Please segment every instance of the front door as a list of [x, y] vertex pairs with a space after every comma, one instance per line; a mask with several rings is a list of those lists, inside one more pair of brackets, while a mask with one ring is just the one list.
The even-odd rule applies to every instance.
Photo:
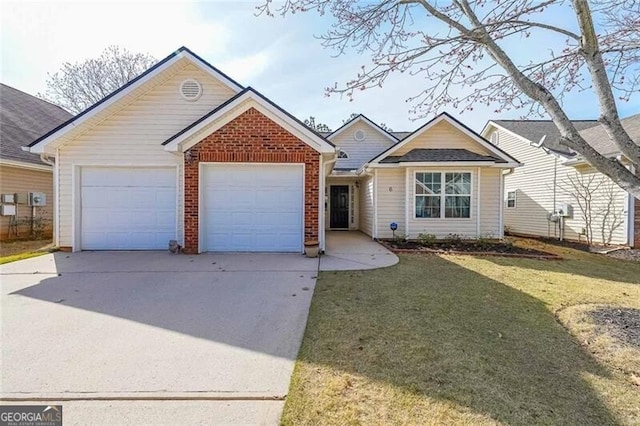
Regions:
[[339, 186], [330, 186], [330, 228], [335, 229], [348, 229], [349, 225], [349, 185], [341, 185]]

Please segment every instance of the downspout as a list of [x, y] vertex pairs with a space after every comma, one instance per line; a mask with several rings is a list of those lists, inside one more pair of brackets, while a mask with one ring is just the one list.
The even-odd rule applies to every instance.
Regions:
[[326, 177], [328, 173], [329, 166], [333, 166], [336, 162], [338, 158], [337, 147], [333, 157], [333, 158], [325, 162], [323, 161], [322, 154], [320, 160], [321, 164], [320, 189], [320, 195], [319, 200], [321, 209], [319, 213], [319, 227], [320, 243], [320, 247], [321, 253], [325, 254], [324, 253], [326, 249], [325, 244], [325, 235], [326, 201]]
[[506, 171], [503, 171], [501, 175], [500, 196], [499, 222], [500, 230], [500, 238], [504, 238], [504, 213], [505, 201], [504, 197], [505, 191], [505, 177], [513, 173], [515, 169], [511, 168]]
[[[557, 210], [557, 199], [556, 195], [557, 191], [557, 165], [558, 157], [554, 154], [554, 166], [553, 189], [553, 208], [552, 212], [555, 214]], [[562, 218], [558, 222], [559, 231], [560, 235], [560, 241], [562, 241], [562, 237], [563, 232], [562, 228], [563, 224], [562, 223]], [[548, 221], [548, 237], [550, 237], [550, 225]], [[554, 237], [557, 236], [555, 230], [556, 232], [556, 226], [554, 223]]]
[[[58, 164], [59, 148], [56, 148], [56, 153], [54, 159], [51, 159], [47, 154], [43, 153], [40, 154], [40, 160], [46, 164], [52, 166], [53, 170], [53, 194], [54, 212], [53, 217], [54, 221], [53, 226], [54, 245], [59, 246], [58, 206], [58, 181], [59, 177], [58, 168]], [[36, 207], [32, 206], [32, 232], [35, 226]]]
[[[372, 201], [372, 213], [374, 216], [371, 221], [371, 239], [375, 239], [374, 234], [375, 236], [375, 183], [375, 179], [372, 183], [372, 195], [374, 199]], [[373, 178], [372, 179], [373, 181], [375, 174], [370, 171], [369, 171], [367, 167], [364, 167], [362, 172], [361, 173], [362, 175]]]

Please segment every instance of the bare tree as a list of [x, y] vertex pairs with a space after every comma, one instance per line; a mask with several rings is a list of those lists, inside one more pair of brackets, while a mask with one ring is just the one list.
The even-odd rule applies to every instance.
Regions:
[[98, 58], [87, 59], [83, 61], [72, 64], [68, 62], [64, 63], [60, 70], [53, 74], [48, 74], [47, 91], [43, 94], [39, 92], [38, 96], [62, 107], [76, 114], [84, 110], [99, 101], [143, 72], [155, 63], [156, 59], [147, 54], [133, 53], [117, 46], [110, 46], [104, 50]]
[[594, 194], [600, 187], [604, 181], [603, 177], [594, 173], [586, 174], [582, 174], [576, 171], [563, 179], [559, 185], [561, 190], [573, 198], [578, 206], [583, 221], [585, 225], [585, 236], [589, 245], [593, 244], [594, 235], [593, 228], [593, 224], [595, 217], [595, 213], [593, 208]]
[[327, 125], [319, 122], [317, 124], [315, 117], [311, 116], [310, 117], [304, 120], [304, 124], [308, 127], [317, 132], [332, 132], [331, 128]]
[[[620, 123], [615, 97], [628, 101], [640, 85], [640, 2], [636, 0], [505, 0], [501, 1], [457, 0], [442, 2], [435, 0], [384, 0], [361, 2], [346, 0], [286, 0], [274, 9], [271, 0], [263, 0], [256, 13], [272, 15], [312, 11], [333, 16], [335, 22], [322, 37], [323, 44], [341, 54], [350, 49], [371, 56], [372, 65], [361, 69], [352, 80], [340, 86], [336, 83], [327, 89], [328, 93], [339, 93], [351, 97], [358, 91], [382, 85], [390, 74], [397, 72], [425, 77], [421, 89], [410, 100], [413, 104], [412, 112], [419, 117], [431, 114], [444, 107], [471, 110], [478, 106], [495, 107], [496, 112], [523, 108], [528, 113], [547, 114], [553, 121], [561, 134], [561, 143], [578, 153], [592, 165], [634, 196], [640, 199], [640, 178], [632, 173], [617, 159], [603, 156], [584, 140], [570, 120], [561, 103], [567, 94], [580, 92], [584, 96], [592, 95], [599, 105], [600, 121], [610, 138], [629, 161], [640, 168], [640, 146], [634, 143]], [[520, 53], [529, 46], [549, 46], [547, 55], [530, 62], [519, 61], [507, 51], [507, 42], [517, 38]], [[564, 26], [554, 24], [550, 17], [569, 15], [577, 21], [565, 20]], [[556, 49], [547, 41], [556, 37], [562, 46]]]
[[610, 244], [614, 233], [624, 222], [624, 209], [620, 206], [616, 197], [615, 185], [612, 181], [608, 180], [603, 185], [604, 204], [602, 206], [598, 215], [601, 221], [601, 231], [602, 243], [606, 245]]

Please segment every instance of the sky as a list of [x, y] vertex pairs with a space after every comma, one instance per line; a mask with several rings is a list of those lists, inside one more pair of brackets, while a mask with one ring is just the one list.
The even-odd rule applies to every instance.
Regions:
[[[369, 64], [370, 58], [353, 52], [337, 57], [334, 51], [323, 48], [317, 37], [329, 28], [330, 18], [308, 13], [279, 17], [255, 16], [255, 7], [260, 1], [191, 1], [113, 0], [105, 2], [87, 0], [66, 2], [56, 1], [0, 0], [0, 82], [34, 95], [46, 90], [47, 73], [54, 73], [66, 62], [75, 62], [98, 56], [108, 45], [118, 45], [134, 52], [148, 53], [160, 60], [181, 46], [187, 47], [245, 86], [250, 85], [300, 119], [312, 116], [336, 130], [352, 112], [363, 113], [376, 122], [382, 122], [397, 131], [412, 131], [428, 120], [410, 115], [407, 99], [418, 92], [423, 81], [421, 77], [404, 74], [391, 77], [383, 87], [357, 93], [354, 102], [338, 95], [325, 96], [325, 88], [336, 83], [343, 83], [354, 77], [362, 65]], [[497, 114], [490, 108], [479, 107], [470, 112], [461, 113], [453, 108], [445, 110], [479, 132], [491, 118], [521, 118], [522, 110]], [[572, 119], [597, 118], [598, 110], [596, 101], [578, 96], [565, 105]], [[631, 102], [620, 105], [621, 117], [640, 112], [640, 99], [636, 96]], [[514, 52], [535, 56], [535, 49], [523, 52], [513, 45]]]

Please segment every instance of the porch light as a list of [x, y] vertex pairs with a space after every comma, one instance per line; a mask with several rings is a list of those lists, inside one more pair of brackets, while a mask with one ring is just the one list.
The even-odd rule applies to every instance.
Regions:
[[185, 161], [187, 164], [191, 164], [195, 159], [195, 157], [192, 151], [190, 150], [189, 150], [185, 152], [184, 157]]

